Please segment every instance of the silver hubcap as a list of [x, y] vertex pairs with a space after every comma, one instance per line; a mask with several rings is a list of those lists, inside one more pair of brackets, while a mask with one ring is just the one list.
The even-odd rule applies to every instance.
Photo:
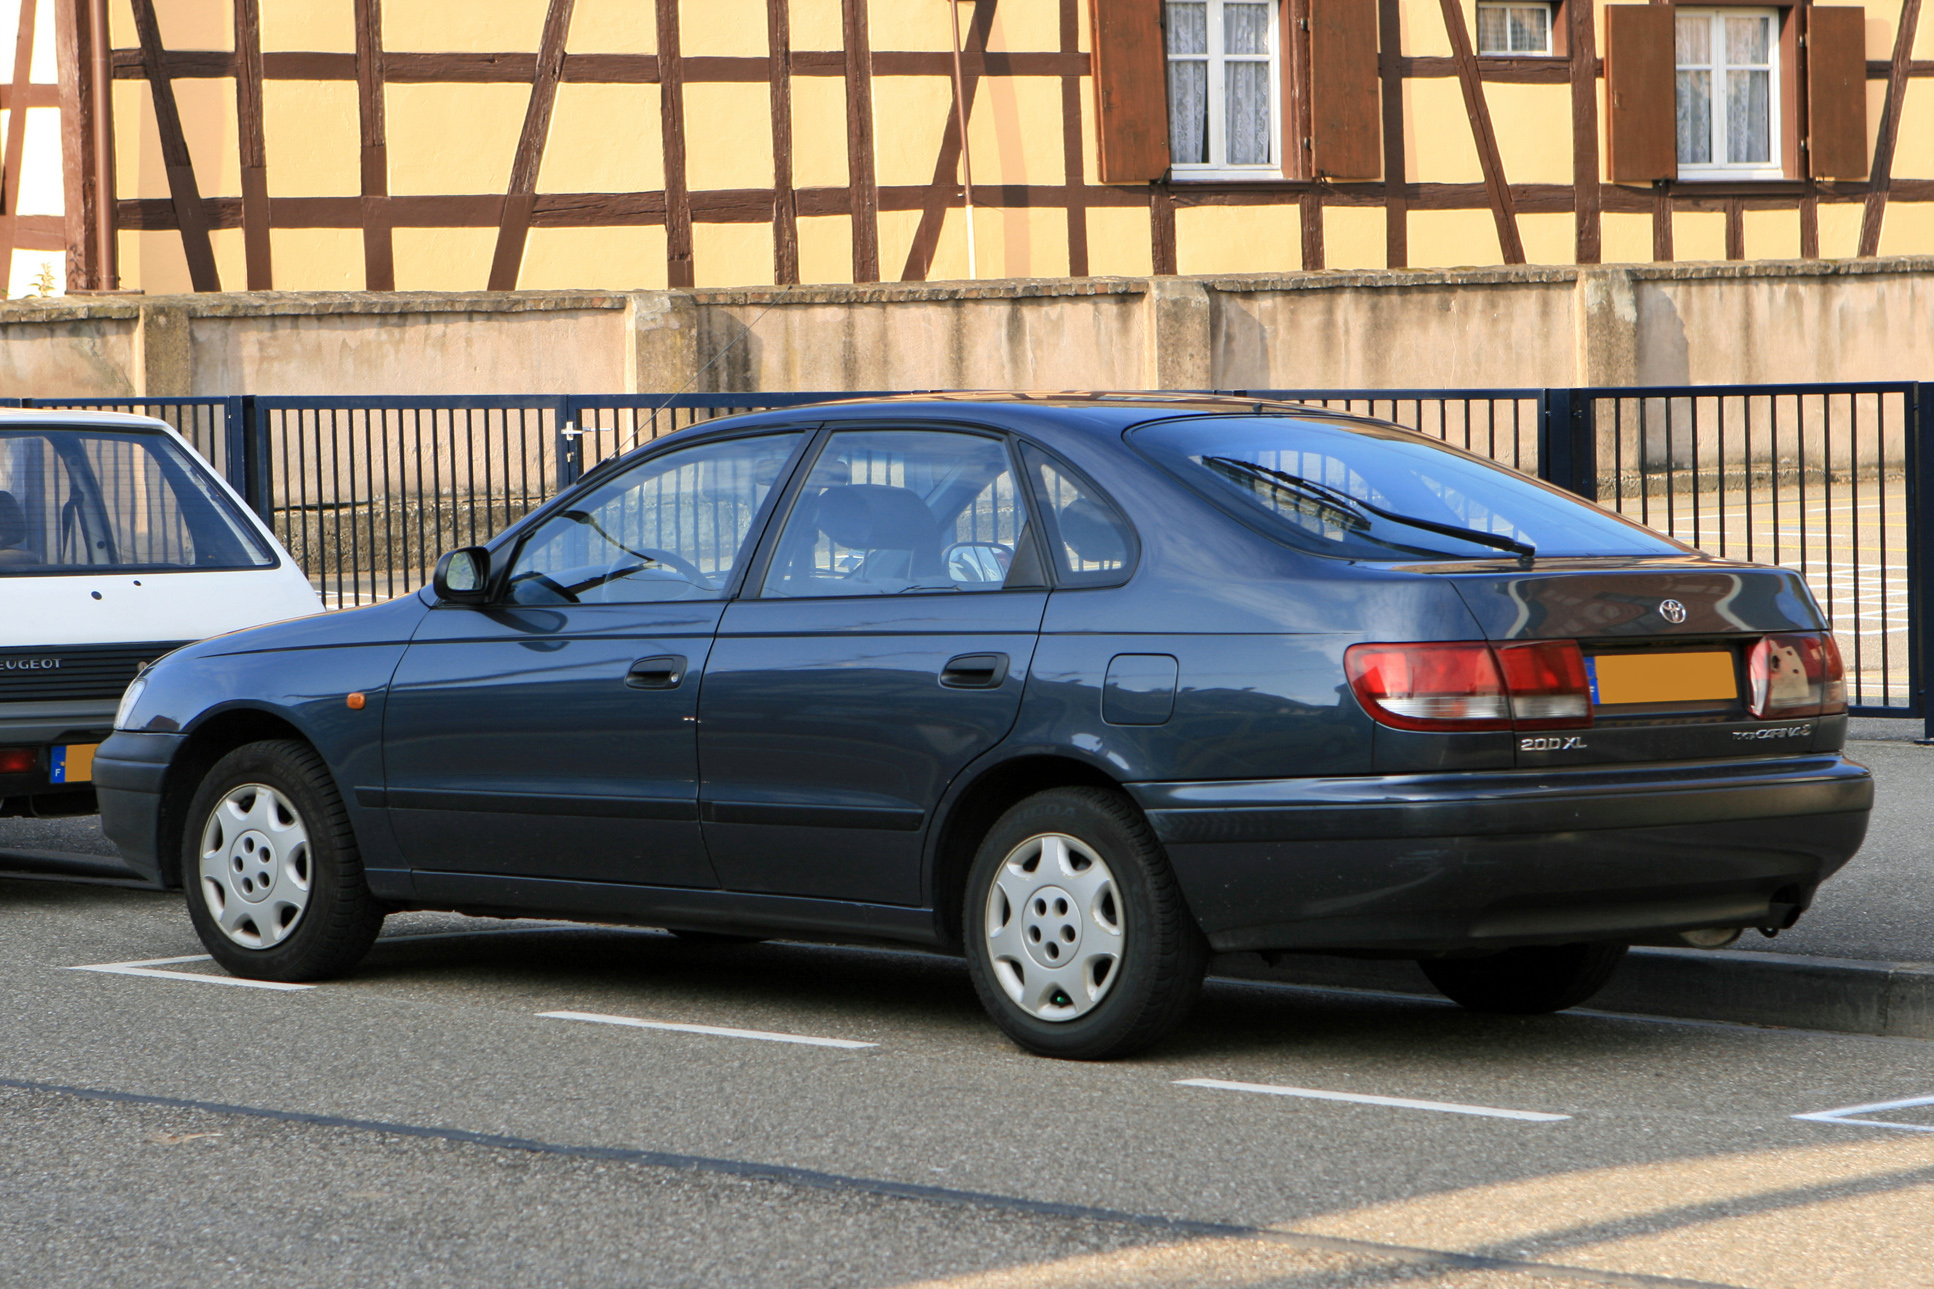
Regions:
[[988, 951], [995, 979], [1013, 1002], [1037, 1019], [1068, 1022], [1096, 1007], [1114, 983], [1126, 943], [1121, 901], [1112, 872], [1097, 852], [1073, 836], [1051, 833], [1028, 838], [1005, 858], [989, 892], [985, 920]]
[[313, 879], [309, 838], [300, 815], [286, 797], [264, 784], [245, 784], [229, 791], [210, 813], [203, 832], [200, 854], [200, 889], [208, 911], [229, 939], [252, 950], [271, 947], [286, 939], [298, 925], [309, 900]]

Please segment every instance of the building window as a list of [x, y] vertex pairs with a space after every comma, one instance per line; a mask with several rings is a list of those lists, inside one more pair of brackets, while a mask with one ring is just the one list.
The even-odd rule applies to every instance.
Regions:
[[1729, 8], [1714, 10], [1677, 10], [1675, 31], [1677, 160], [1680, 180], [1784, 178], [1779, 130], [1778, 14], [1772, 10]]
[[1164, 7], [1172, 174], [1179, 179], [1280, 177], [1281, 170], [1280, 122], [1275, 100], [1279, 79], [1278, 5], [1247, 0], [1168, 0]]
[[1553, 7], [1547, 4], [1479, 3], [1478, 8], [1478, 53], [1482, 55], [1549, 55], [1553, 53]]

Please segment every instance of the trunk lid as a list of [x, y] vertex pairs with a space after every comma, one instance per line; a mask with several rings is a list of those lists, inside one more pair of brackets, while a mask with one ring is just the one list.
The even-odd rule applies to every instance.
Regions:
[[1525, 768], [1766, 756], [1838, 750], [1845, 739], [1845, 715], [1758, 719], [1748, 710], [1748, 656], [1753, 647], [1769, 634], [1824, 631], [1825, 621], [1800, 575], [1783, 568], [1667, 561], [1551, 560], [1527, 570], [1468, 567], [1452, 574], [1455, 586], [1489, 640], [1496, 642], [1550, 639], [1578, 641], [1593, 688], [1591, 727], [1519, 735], [1514, 739], [1516, 764]]

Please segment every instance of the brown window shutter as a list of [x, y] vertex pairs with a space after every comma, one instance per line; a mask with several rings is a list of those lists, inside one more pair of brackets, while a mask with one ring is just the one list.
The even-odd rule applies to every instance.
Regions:
[[1866, 58], [1864, 9], [1856, 6], [1813, 6], [1807, 15], [1807, 173], [1815, 178], [1860, 179], [1868, 175]]
[[1608, 163], [1612, 183], [1645, 183], [1677, 177], [1676, 151], [1674, 5], [1609, 5], [1605, 8]]
[[1377, 0], [1308, 0], [1310, 29], [1311, 165], [1316, 176], [1340, 179], [1375, 179], [1382, 174], [1378, 49]]
[[1161, 178], [1169, 168], [1166, 67], [1161, 18], [1161, 0], [1092, 0], [1092, 46], [1097, 114], [1100, 181], [1104, 183], [1147, 183]]

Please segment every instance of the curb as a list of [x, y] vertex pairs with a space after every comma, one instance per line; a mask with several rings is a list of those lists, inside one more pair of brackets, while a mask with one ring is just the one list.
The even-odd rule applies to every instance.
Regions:
[[[1606, 987], [1585, 1005], [1590, 1010], [1912, 1039], [1934, 1039], [1934, 963], [1899, 963], [1807, 957], [1759, 951], [1705, 950], [1642, 947], [1633, 949]], [[1310, 956], [1286, 957], [1272, 967], [1255, 953], [1219, 956], [1212, 973], [1225, 978], [1295, 985], [1311, 985], [1438, 997], [1414, 962]]]

